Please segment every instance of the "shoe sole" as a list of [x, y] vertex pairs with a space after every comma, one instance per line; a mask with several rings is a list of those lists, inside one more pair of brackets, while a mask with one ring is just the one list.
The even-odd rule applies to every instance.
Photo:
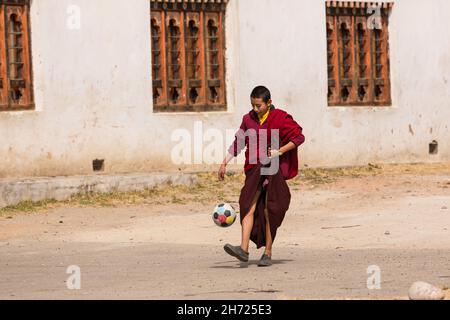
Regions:
[[230, 248], [226, 246], [224, 246], [224, 248], [225, 252], [234, 257], [238, 259], [239, 261], [244, 262], [248, 262], [248, 258], [246, 259], [237, 254]]
[[271, 262], [270, 264], [258, 264], [258, 267], [268, 267], [272, 266]]
[[269, 259], [261, 259], [258, 264], [258, 267], [268, 267], [272, 265], [272, 261], [269, 257]]

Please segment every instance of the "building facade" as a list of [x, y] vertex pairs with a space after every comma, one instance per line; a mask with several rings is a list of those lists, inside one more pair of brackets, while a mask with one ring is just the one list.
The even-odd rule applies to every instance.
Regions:
[[[0, 0], [1, 9], [0, 66], [0, 177], [47, 176], [89, 174], [96, 171], [111, 173], [191, 168], [195, 164], [205, 168], [222, 158], [245, 113], [250, 110], [249, 95], [254, 86], [262, 84], [271, 89], [275, 106], [291, 113], [302, 126], [307, 139], [300, 151], [301, 165], [318, 166], [363, 165], [369, 163], [450, 161], [450, 2], [446, 0], [403, 0], [381, 1], [374, 6], [361, 1], [285, 0], [134, 0], [126, 3], [115, 0]], [[177, 157], [182, 142], [191, 146], [183, 156]]]

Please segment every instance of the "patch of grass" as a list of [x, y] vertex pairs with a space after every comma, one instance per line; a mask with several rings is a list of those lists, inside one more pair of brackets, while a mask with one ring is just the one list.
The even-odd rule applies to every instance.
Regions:
[[293, 185], [305, 183], [320, 185], [335, 182], [338, 178], [349, 177], [358, 178], [370, 176], [389, 175], [413, 174], [417, 175], [445, 173], [450, 174], [450, 163], [424, 164], [419, 163], [411, 164], [375, 164], [369, 163], [368, 165], [364, 166], [336, 167], [338, 168], [304, 168], [299, 170], [299, 175], [291, 182]]
[[[17, 213], [35, 212], [60, 207], [111, 207], [133, 205], [147, 205], [156, 204], [161, 205], [169, 203], [176, 204], [181, 204], [189, 202], [202, 203], [210, 203], [225, 201], [232, 203], [231, 199], [237, 200], [246, 176], [241, 172], [228, 172], [225, 181], [219, 181], [216, 172], [203, 172], [197, 174], [197, 183], [189, 186], [185, 185], [165, 185], [133, 192], [89, 193], [78, 194], [65, 201], [48, 200], [36, 202], [26, 201], [13, 206], [0, 209], [0, 217]], [[450, 163], [440, 163], [436, 164], [398, 164], [386, 165], [370, 164], [366, 166], [331, 168], [301, 168], [298, 177], [288, 182], [294, 186], [311, 185], [322, 185], [332, 183], [341, 178], [348, 177], [358, 178], [368, 176], [406, 174], [423, 174], [450, 173]]]
[[30, 201], [25, 201], [21, 202], [16, 205], [13, 205], [2, 208], [0, 208], [0, 217], [4, 216], [9, 215], [12, 213], [26, 213], [35, 212], [39, 210], [47, 208], [52, 205], [57, 203], [59, 202], [53, 199], [49, 199], [47, 200], [40, 201], [36, 202]]

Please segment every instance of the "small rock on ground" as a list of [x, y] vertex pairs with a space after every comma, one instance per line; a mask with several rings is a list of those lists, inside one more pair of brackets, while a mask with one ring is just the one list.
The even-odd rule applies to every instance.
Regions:
[[409, 290], [409, 299], [412, 300], [443, 300], [445, 296], [442, 290], [430, 284], [425, 282], [420, 281], [414, 283]]

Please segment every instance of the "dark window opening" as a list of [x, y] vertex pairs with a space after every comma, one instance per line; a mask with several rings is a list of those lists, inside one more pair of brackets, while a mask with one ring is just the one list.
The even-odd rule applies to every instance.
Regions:
[[97, 160], [93, 160], [93, 171], [95, 172], [104, 171], [104, 162], [106, 162], [102, 159], [103, 160], [95, 159]]
[[433, 141], [433, 142], [429, 144], [429, 154], [432, 155], [437, 155], [438, 153], [438, 143], [437, 141]]

